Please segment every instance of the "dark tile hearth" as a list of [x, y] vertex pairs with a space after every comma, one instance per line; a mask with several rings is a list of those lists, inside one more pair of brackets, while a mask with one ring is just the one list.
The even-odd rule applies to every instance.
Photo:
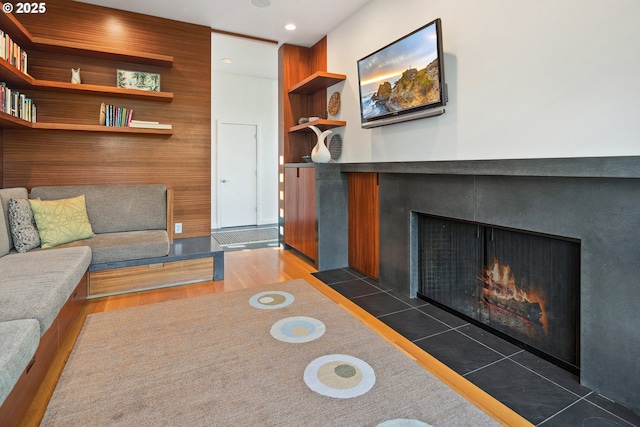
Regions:
[[414, 342], [421, 348], [438, 359], [442, 361], [459, 374], [464, 375], [478, 370], [484, 367], [493, 364], [504, 357], [490, 348], [452, 329], [444, 333], [423, 339]]
[[498, 362], [477, 370], [465, 377], [503, 403], [536, 425], [541, 423], [577, 401], [579, 397], [536, 373], [527, 369], [508, 359], [504, 359]]
[[412, 341], [438, 334], [443, 332], [449, 330], [448, 326], [437, 320], [418, 310], [412, 309], [405, 309], [405, 310], [383, 316], [379, 316], [379, 319], [396, 331], [401, 330], [404, 337]]
[[604, 427], [613, 426], [640, 426], [640, 416], [580, 385], [576, 376], [456, 316], [422, 300], [413, 300], [393, 290], [383, 289], [375, 280], [348, 268], [313, 273], [316, 277], [367, 311], [398, 332], [534, 424], [541, 427], [570, 426]]
[[339, 292], [344, 296], [348, 298], [362, 298], [368, 295], [381, 295], [379, 289], [372, 285], [362, 280], [356, 279], [338, 282], [332, 287]]
[[368, 312], [376, 317], [390, 314], [398, 312], [407, 308], [407, 304], [387, 293], [383, 292], [376, 293], [350, 299], [366, 310]]

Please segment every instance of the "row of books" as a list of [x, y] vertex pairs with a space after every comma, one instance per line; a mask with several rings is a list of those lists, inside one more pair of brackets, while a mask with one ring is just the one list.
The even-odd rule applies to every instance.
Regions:
[[28, 57], [27, 52], [23, 50], [18, 44], [14, 42], [12, 38], [2, 30], [0, 30], [0, 57], [25, 74], [27, 74], [27, 67]]
[[113, 105], [108, 105], [102, 102], [100, 112], [100, 124], [105, 126], [128, 127], [132, 119], [133, 111], [134, 110], [122, 107], [118, 107]]
[[36, 122], [36, 107], [32, 100], [23, 94], [9, 88], [4, 82], [0, 82], [0, 93], [1, 111], [5, 113], [29, 122]]
[[159, 129], [172, 129], [172, 124], [165, 124], [154, 121], [132, 120], [133, 110], [131, 109], [109, 105], [102, 102], [100, 112], [100, 124], [106, 126], [129, 127], [136, 128]]

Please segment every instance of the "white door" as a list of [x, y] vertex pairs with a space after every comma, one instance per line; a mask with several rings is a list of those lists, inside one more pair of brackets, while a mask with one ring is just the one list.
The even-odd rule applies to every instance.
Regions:
[[220, 122], [218, 128], [218, 144], [217, 167], [218, 221], [220, 228], [253, 225], [257, 225], [257, 126], [252, 124], [240, 124]]

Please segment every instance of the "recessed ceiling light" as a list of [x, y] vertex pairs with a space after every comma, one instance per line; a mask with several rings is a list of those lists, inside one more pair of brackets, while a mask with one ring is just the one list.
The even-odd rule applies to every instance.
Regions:
[[286, 30], [291, 31], [295, 30], [296, 28], [297, 27], [293, 24], [287, 24], [285, 27]]
[[260, 8], [266, 8], [270, 6], [271, 4], [270, 0], [251, 0], [250, 3], [254, 6]]
[[233, 61], [232, 59], [228, 58], [224, 58], [220, 59], [220, 62], [227, 64], [231, 64]]

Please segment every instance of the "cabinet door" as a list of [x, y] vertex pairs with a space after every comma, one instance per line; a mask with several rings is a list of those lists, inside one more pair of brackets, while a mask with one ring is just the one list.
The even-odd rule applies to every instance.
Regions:
[[315, 168], [300, 168], [300, 189], [299, 198], [300, 202], [299, 206], [300, 232], [300, 245], [299, 250], [312, 259], [316, 260], [317, 247], [316, 240], [316, 225], [315, 202]]
[[379, 210], [378, 187], [378, 173], [350, 173], [348, 181], [348, 226], [349, 230], [348, 251], [348, 261], [350, 267], [371, 277], [378, 278], [379, 272]]
[[297, 248], [299, 240], [298, 236], [299, 222], [298, 202], [299, 184], [299, 179], [298, 174], [299, 168], [285, 168], [284, 195], [284, 243], [292, 247]]
[[315, 195], [315, 168], [285, 168], [284, 233], [284, 242], [295, 249], [314, 260], [316, 259]]

